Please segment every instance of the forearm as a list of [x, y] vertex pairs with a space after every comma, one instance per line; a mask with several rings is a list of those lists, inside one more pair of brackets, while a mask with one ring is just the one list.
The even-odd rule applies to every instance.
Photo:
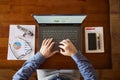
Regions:
[[84, 80], [98, 80], [96, 74], [95, 70], [90, 62], [79, 52], [77, 52], [77, 53], [72, 56], [72, 57], [76, 63], [82, 76], [83, 76]]
[[32, 73], [38, 68], [39, 68], [40, 64], [42, 64], [45, 60], [45, 58], [41, 55], [42, 54], [38, 52], [37, 54], [25, 62], [23, 65], [16, 73], [13, 77], [13, 80], [20, 80], [21, 79], [28, 80]]

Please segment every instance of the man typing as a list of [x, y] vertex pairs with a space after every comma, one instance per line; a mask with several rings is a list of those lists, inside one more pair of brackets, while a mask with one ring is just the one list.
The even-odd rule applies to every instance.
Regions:
[[[85, 80], [98, 80], [96, 73], [91, 63], [84, 57], [80, 51], [78, 51], [71, 41], [68, 39], [62, 40], [59, 44], [60, 52], [56, 50], [54, 51], [52, 51], [52, 49], [55, 43], [53, 40], [53, 38], [48, 38], [50, 39], [44, 39], [41, 46], [40, 50], [36, 53], [37, 54], [25, 62], [21, 68], [17, 71], [13, 77], [13, 80], [28, 80], [29, 78], [36, 69], [38, 69], [42, 63], [43, 64], [47, 59], [47, 58], [51, 57], [55, 54], [59, 52], [60, 53], [65, 56], [69, 56], [70, 57], [74, 60], [78, 67], [79, 71], [83, 77], [84, 79]], [[53, 76], [55, 77], [51, 77], [47, 80], [67, 80], [61, 76]], [[71, 80], [73, 79], [68, 79]]]

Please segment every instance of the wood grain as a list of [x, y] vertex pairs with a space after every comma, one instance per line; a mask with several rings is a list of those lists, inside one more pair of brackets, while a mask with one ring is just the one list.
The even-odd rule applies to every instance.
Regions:
[[[110, 28], [110, 24], [109, 5], [109, 0], [94, 0], [93, 2], [89, 0], [57, 0], [59, 1], [53, 0], [12, 0], [13, 1], [5, 0], [0, 0], [0, 54], [0, 68], [13, 68], [15, 69], [21, 66], [24, 62], [25, 61], [8, 61], [7, 58], [8, 36], [9, 38], [9, 25], [12, 24], [34, 24], [38, 26], [31, 15], [34, 14], [87, 14], [87, 18], [86, 19], [83, 23], [82, 25], [83, 27], [83, 47], [82, 51], [85, 56], [91, 61], [95, 68], [99, 69], [106, 68], [111, 68], [111, 45]], [[104, 28], [104, 34], [105, 48], [105, 52], [101, 54], [87, 54], [85, 53], [84, 36], [84, 28], [87, 26], [103, 26]], [[77, 67], [73, 60], [71, 58], [62, 56], [63, 55], [58, 54], [53, 57], [47, 60], [41, 67], [42, 68], [62, 68], [66, 69], [66, 68], [70, 69], [72, 68], [77, 69]], [[37, 46], [38, 41], [37, 40], [38, 37], [37, 37], [36, 38], [36, 52], [39, 50]], [[37, 36], [37, 33], [36, 31], [36, 37]], [[63, 65], [64, 63], [64, 67]]]

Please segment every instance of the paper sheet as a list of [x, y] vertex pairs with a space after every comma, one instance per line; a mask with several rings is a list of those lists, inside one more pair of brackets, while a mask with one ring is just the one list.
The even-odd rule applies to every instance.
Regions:
[[34, 55], [35, 51], [35, 25], [10, 25], [9, 30], [9, 37], [8, 48], [8, 52], [7, 59], [10, 60], [26, 60], [30, 58]]
[[[104, 40], [103, 27], [99, 26], [101, 27], [85, 27], [85, 43], [86, 49], [86, 53], [103, 53], [104, 51]], [[96, 43], [95, 41], [96, 45], [96, 49], [94, 50], [89, 50], [88, 45], [89, 47], [88, 42], [89, 42], [88, 39], [88, 35], [89, 33], [93, 33], [97, 35], [95, 36], [96, 38]], [[94, 45], [93, 43], [92, 45]]]

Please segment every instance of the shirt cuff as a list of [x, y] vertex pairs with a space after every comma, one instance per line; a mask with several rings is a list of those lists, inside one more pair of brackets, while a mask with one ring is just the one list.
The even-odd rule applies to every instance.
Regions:
[[47, 59], [38, 51], [35, 56], [35, 58], [38, 62], [39, 60], [41, 64], [42, 63]]
[[79, 60], [87, 60], [87, 59], [79, 50], [78, 52], [71, 56], [74, 61], [77, 62]]
[[47, 59], [38, 51], [34, 56], [27, 61], [28, 62], [34, 62], [38, 64], [41, 64]]

